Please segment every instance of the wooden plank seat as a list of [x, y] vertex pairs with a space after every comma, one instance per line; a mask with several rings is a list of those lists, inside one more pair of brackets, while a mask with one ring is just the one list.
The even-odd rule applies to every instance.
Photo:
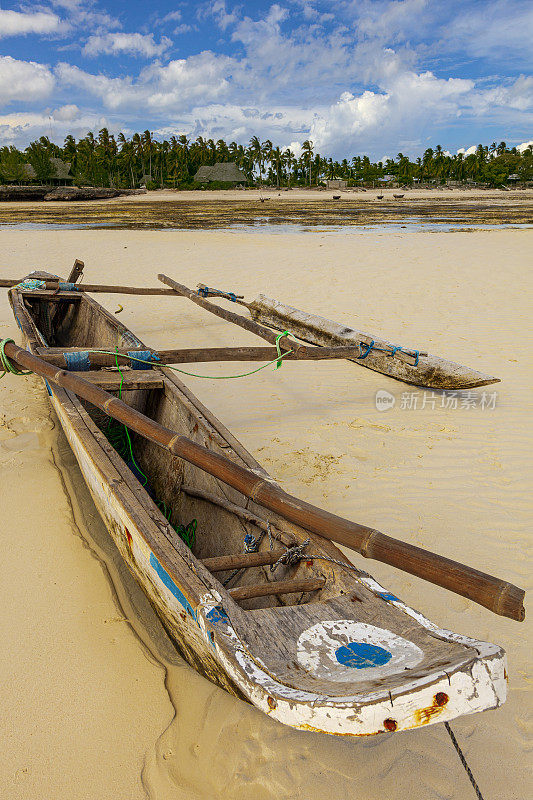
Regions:
[[207, 558], [202, 560], [203, 565], [212, 573], [234, 569], [245, 568], [275, 564], [286, 551], [279, 549], [265, 552], [254, 552]]
[[272, 595], [315, 591], [323, 588], [325, 582], [325, 578], [311, 578], [309, 579], [298, 579], [282, 581], [276, 581], [255, 585], [238, 587], [229, 590], [229, 593], [234, 600], [240, 601]]
[[122, 390], [143, 389], [160, 389], [164, 388], [164, 380], [161, 373], [150, 370], [140, 370], [124, 371], [122, 377], [118, 371], [100, 370], [92, 370], [81, 372], [73, 372], [72, 374], [78, 374], [84, 379], [108, 391], [118, 391], [121, 385]]

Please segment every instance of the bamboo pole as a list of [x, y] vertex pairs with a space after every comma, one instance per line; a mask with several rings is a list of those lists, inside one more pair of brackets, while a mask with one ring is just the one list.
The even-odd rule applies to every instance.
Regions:
[[272, 481], [232, 461], [157, 423], [102, 389], [80, 378], [77, 374], [56, 368], [7, 340], [4, 346], [5, 355], [20, 369], [28, 369], [61, 387], [77, 394], [132, 430], [229, 485], [258, 504], [307, 530], [355, 550], [365, 557], [370, 557], [396, 567], [456, 593], [484, 606], [495, 613], [521, 622], [525, 616], [523, 604], [524, 590], [507, 582], [462, 564], [385, 535], [374, 529], [350, 521], [318, 508], [287, 493]]
[[[150, 352], [164, 364], [199, 363], [226, 361], [262, 361], [267, 362], [275, 360], [278, 356], [277, 348], [272, 347], [224, 347], [220, 348], [192, 348], [168, 350], [151, 350]], [[288, 352], [282, 360], [325, 360], [355, 358], [360, 352], [358, 347], [337, 347], [327, 348], [302, 346], [296, 345], [295, 352]], [[114, 354], [98, 352], [89, 350], [89, 357], [91, 366], [103, 367], [116, 365], [116, 357], [120, 364], [131, 364], [129, 353], [135, 354], [135, 350], [120, 349]], [[65, 368], [67, 364], [64, 353], [87, 352], [87, 348], [80, 347], [76, 348], [51, 348], [52, 352], [45, 352], [39, 356], [48, 363]], [[158, 363], [151, 362], [155, 367]], [[139, 366], [139, 362], [134, 362]]]
[[[270, 329], [254, 321], [229, 310], [220, 307], [199, 296], [198, 293], [177, 282], [163, 274], [158, 274], [158, 280], [170, 287], [174, 290], [176, 294], [186, 297], [202, 308], [225, 320], [233, 323], [248, 331], [257, 335], [272, 344], [276, 344], [277, 334]], [[294, 349], [295, 343], [285, 338], [279, 340], [280, 347], [285, 350]]]

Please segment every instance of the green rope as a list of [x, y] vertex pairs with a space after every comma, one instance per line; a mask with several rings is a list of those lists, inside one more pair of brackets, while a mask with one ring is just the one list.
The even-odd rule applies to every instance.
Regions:
[[[137, 358], [131, 355], [125, 356], [130, 360], [145, 364], [150, 367], [154, 364], [159, 367], [163, 367], [191, 377], [214, 380], [242, 378], [253, 375], [270, 366], [275, 364], [278, 370], [282, 363], [282, 359], [294, 352], [293, 349], [281, 352], [279, 343], [280, 339], [290, 335], [289, 331], [284, 331], [277, 336], [275, 342], [278, 355], [272, 360], [254, 370], [244, 373], [232, 375], [217, 376], [211, 375], [202, 375], [186, 371], [175, 366], [158, 360], [147, 362], [145, 358]], [[117, 368], [118, 368], [117, 352], [99, 349], [88, 349], [86, 353], [103, 354], [115, 356]]]
[[[144, 479], [144, 483], [141, 485], [146, 486], [148, 483], [148, 479], [137, 463], [134, 456], [132, 444], [129, 431], [126, 425], [123, 425], [123, 427], [127, 442], [128, 452], [132, 462], [140, 474]], [[118, 398], [122, 400], [122, 388], [124, 377], [119, 365], [118, 358], [118, 352], [115, 352], [115, 358], [116, 366], [121, 378], [118, 391]], [[117, 347], [115, 351], [119, 351]]]
[[32, 374], [32, 371], [26, 371], [20, 370], [14, 366], [5, 353], [4, 347], [8, 343], [15, 343], [13, 339], [7, 338], [0, 341], [0, 368], [3, 370], [0, 380], [8, 373], [15, 375], [27, 375]]

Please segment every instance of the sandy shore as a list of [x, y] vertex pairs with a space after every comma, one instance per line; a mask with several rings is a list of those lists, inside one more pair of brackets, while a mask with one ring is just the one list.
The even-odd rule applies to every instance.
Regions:
[[[266, 234], [213, 231], [2, 230], [1, 236], [4, 276], [16, 277], [38, 268], [65, 274], [76, 256], [86, 261], [86, 281], [154, 285], [161, 270], [194, 287], [198, 281], [253, 297], [260, 292], [402, 343], [422, 348], [501, 377], [494, 397], [446, 408], [441, 399], [345, 362], [294, 363], [238, 381], [185, 380], [289, 491], [338, 513], [531, 588], [531, 565], [524, 559], [530, 534], [531, 381], [530, 264], [533, 234], [529, 229], [442, 233], [382, 230], [353, 233]], [[149, 798], [157, 800], [291, 800], [410, 797], [414, 800], [463, 800], [475, 796], [443, 726], [354, 742], [287, 729], [210, 684], [182, 663], [112, 547], [37, 379], [7, 377], [0, 384], [0, 478], [3, 488], [1, 614], [4, 658], [0, 662], [3, 705], [0, 792], [8, 800]], [[503, 709], [460, 719], [452, 724], [486, 799], [523, 800], [533, 792], [528, 760], [531, 732], [530, 623], [517, 624], [421, 581], [372, 561], [364, 566], [395, 593], [443, 627], [502, 644], [509, 654], [509, 699]], [[98, 296], [112, 312], [122, 303], [121, 320], [152, 346], [255, 345], [258, 340], [178, 298]], [[0, 301], [0, 336], [19, 336], [5, 295]], [[378, 388], [393, 393], [397, 401], [393, 410], [378, 413], [373, 399]], [[237, 373], [237, 366], [208, 364], [190, 371], [210, 374]]]

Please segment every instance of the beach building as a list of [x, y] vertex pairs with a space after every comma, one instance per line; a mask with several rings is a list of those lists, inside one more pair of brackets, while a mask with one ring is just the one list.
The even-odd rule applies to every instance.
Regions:
[[200, 183], [221, 182], [231, 184], [246, 184], [246, 176], [234, 162], [220, 162], [210, 166], [205, 165], [200, 167], [194, 177], [195, 181]]
[[50, 157], [50, 162], [51, 168], [49, 174], [39, 179], [37, 177], [34, 167], [29, 163], [23, 165], [24, 178], [29, 182], [35, 182], [53, 185], [69, 185], [73, 183], [74, 178], [70, 172], [70, 163], [55, 157]]
[[339, 179], [327, 179], [326, 184], [328, 189], [346, 189], [348, 184], [347, 180]]

